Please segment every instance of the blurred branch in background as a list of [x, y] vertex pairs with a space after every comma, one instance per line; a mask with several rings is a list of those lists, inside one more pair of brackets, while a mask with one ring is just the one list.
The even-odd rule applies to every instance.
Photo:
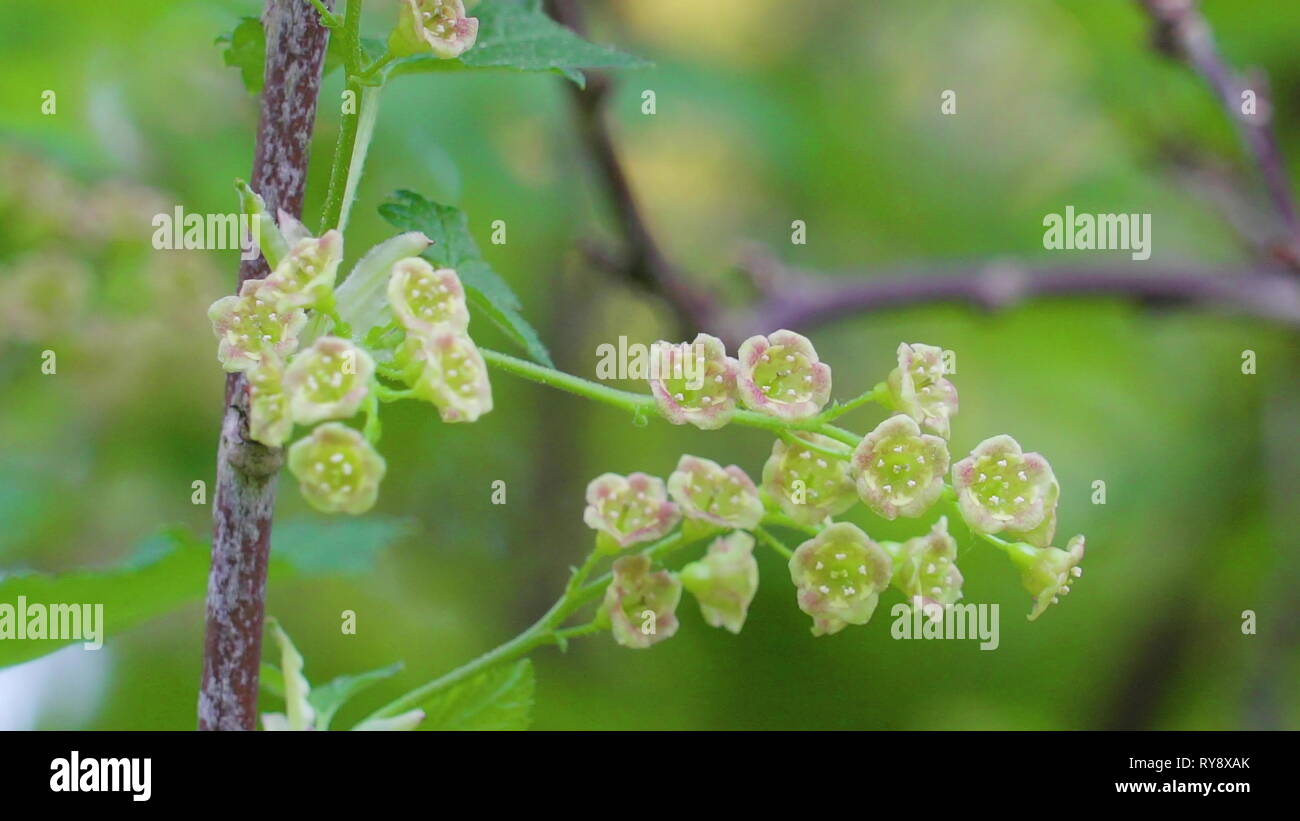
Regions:
[[[570, 85], [576, 126], [617, 217], [623, 247], [615, 250], [584, 243], [584, 251], [594, 266], [626, 282], [663, 297], [689, 331], [710, 330], [732, 346], [750, 335], [784, 327], [807, 328], [846, 316], [937, 303], [963, 304], [987, 310], [1002, 310], [1036, 298], [1104, 297], [1131, 300], [1143, 306], [1177, 306], [1228, 311], [1300, 327], [1300, 284], [1286, 275], [1284, 266], [1300, 272], [1300, 254], [1291, 240], [1279, 242], [1252, 224], [1238, 197], [1231, 197], [1219, 187], [1216, 201], [1251, 248], [1263, 246], [1276, 264], [1233, 270], [1200, 270], [1193, 266], [1043, 267], [1003, 260], [944, 268], [928, 262], [891, 272], [863, 272], [862, 276], [831, 277], [786, 266], [769, 254], [750, 249], [739, 267], [755, 287], [757, 299], [743, 306], [729, 306], [694, 284], [676, 268], [649, 227], [631, 187], [606, 122], [605, 105], [611, 90], [608, 77], [592, 74], [585, 90]], [[1176, 42], [1212, 84], [1225, 104], [1239, 98], [1241, 86], [1217, 57], [1206, 24], [1188, 0], [1139, 0], [1157, 22], [1160, 42]], [[1238, 115], [1239, 105], [1227, 106], [1266, 179], [1275, 208], [1292, 238], [1297, 235], [1295, 210], [1277, 142], [1270, 128], [1269, 104], [1261, 81], [1255, 89], [1260, 113], [1248, 119]], [[557, 20], [582, 34], [586, 29], [582, 10], [575, 0], [549, 0], [548, 9]]]
[[[1153, 40], [1157, 48], [1169, 55], [1186, 61], [1211, 87], [1260, 171], [1271, 201], [1285, 231], [1273, 253], [1294, 268], [1300, 271], [1300, 228], [1293, 194], [1278, 140], [1272, 128], [1273, 113], [1266, 75], [1257, 71], [1250, 82], [1245, 82], [1229, 68], [1218, 53], [1209, 24], [1197, 8], [1195, 0], [1137, 0], [1149, 15], [1154, 25]], [[1247, 114], [1243, 96], [1248, 90], [1254, 94], [1253, 113]]]

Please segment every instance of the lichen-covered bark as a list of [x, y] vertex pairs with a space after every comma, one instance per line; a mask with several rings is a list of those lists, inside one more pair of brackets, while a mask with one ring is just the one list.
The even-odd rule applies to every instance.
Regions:
[[[198, 728], [206, 730], [252, 730], [255, 726], [267, 566], [277, 475], [283, 460], [282, 451], [248, 440], [248, 382], [241, 373], [227, 376], [224, 413], [218, 450], [217, 483], [213, 499], [214, 527], [211, 570], [208, 583], [204, 664], [198, 707]], [[266, 0], [263, 18], [267, 44], [266, 68], [251, 186], [263, 196], [272, 214], [278, 209], [300, 216], [327, 32], [319, 23], [318, 14], [307, 0]], [[262, 258], [241, 263], [237, 284], [269, 273]]]

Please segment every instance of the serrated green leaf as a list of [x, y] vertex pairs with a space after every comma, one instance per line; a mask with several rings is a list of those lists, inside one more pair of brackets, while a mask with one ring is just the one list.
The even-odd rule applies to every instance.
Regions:
[[549, 17], [542, 8], [540, 0], [486, 0], [471, 13], [479, 19], [479, 33], [475, 45], [458, 59], [446, 60], [423, 56], [405, 59], [397, 68], [398, 73], [493, 69], [529, 72], [556, 72], [580, 85], [586, 82], [580, 69], [617, 68], [635, 68], [648, 66], [649, 62], [613, 48], [591, 43]]
[[239, 68], [243, 82], [249, 93], [255, 95], [260, 93], [264, 82], [265, 60], [265, 33], [261, 20], [256, 17], [244, 17], [232, 31], [217, 38], [216, 42], [226, 46], [222, 56], [226, 66]]
[[[131, 557], [110, 568], [55, 574], [26, 573], [0, 576], [0, 603], [17, 609], [20, 595], [26, 605], [77, 604], [103, 605], [103, 640], [109, 638], [185, 604], [202, 600], [206, 593], [210, 556], [209, 545], [182, 528], [167, 528], [142, 542]], [[268, 570], [270, 580], [276, 582], [331, 573], [358, 574], [370, 571], [378, 551], [410, 531], [408, 520], [370, 517], [326, 524], [311, 520], [288, 521], [273, 530], [273, 548]], [[25, 640], [0, 640], [0, 668], [32, 660], [71, 644], [82, 643], [77, 639], [29, 639]]]
[[424, 705], [426, 718], [422, 728], [434, 730], [524, 730], [531, 724], [535, 685], [534, 674], [530, 660], [524, 659], [511, 665], [489, 669], [436, 696]]
[[469, 230], [467, 217], [460, 209], [432, 202], [411, 191], [401, 190], [393, 194], [388, 201], [379, 206], [379, 212], [386, 221], [401, 230], [422, 232], [434, 242], [422, 255], [434, 264], [456, 269], [465, 288], [467, 301], [472, 310], [487, 317], [532, 359], [553, 368], [553, 363], [537, 332], [522, 314], [520, 301], [508, 284], [482, 257], [478, 246]]
[[392, 676], [403, 669], [403, 664], [398, 662], [386, 667], [353, 675], [342, 675], [323, 685], [312, 689], [308, 699], [316, 712], [316, 730], [327, 730], [337, 710], [350, 699], [374, 684]]

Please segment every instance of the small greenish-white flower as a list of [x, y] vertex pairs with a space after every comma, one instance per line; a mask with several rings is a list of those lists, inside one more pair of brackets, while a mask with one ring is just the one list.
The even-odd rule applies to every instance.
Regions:
[[661, 340], [651, 346], [651, 361], [659, 364], [657, 377], [648, 380], [660, 412], [672, 425], [691, 424], [703, 430], [714, 430], [727, 424], [735, 412], [738, 363], [734, 358], [728, 357], [721, 339], [700, 332], [690, 346], [676, 345]]
[[889, 400], [893, 407], [946, 439], [950, 433], [950, 418], [958, 412], [958, 398], [955, 386], [944, 377], [943, 352], [939, 347], [917, 343], [902, 343], [897, 350], [898, 366], [887, 376], [886, 383], [889, 393]]
[[755, 485], [742, 469], [734, 465], [723, 468], [714, 461], [684, 454], [667, 482], [667, 490], [687, 518], [699, 520], [721, 527], [740, 529], [749, 529], [758, 525], [763, 515], [763, 505]]
[[343, 249], [342, 235], [332, 229], [319, 237], [303, 237], [292, 244], [288, 253], [265, 280], [268, 294], [273, 294], [276, 310], [283, 311], [295, 308], [309, 308], [325, 304], [331, 300]]
[[428, 337], [408, 336], [401, 350], [400, 359], [405, 362], [406, 377], [418, 397], [436, 406], [443, 421], [448, 423], [473, 422], [493, 409], [493, 400], [487, 366], [473, 340], [463, 333], [444, 331]]
[[456, 58], [473, 46], [477, 38], [478, 18], [467, 17], [462, 0], [399, 0], [399, 21], [389, 37], [389, 51], [396, 56], [403, 57], [420, 54], [431, 54], [441, 59]]
[[789, 421], [804, 419], [816, 415], [829, 399], [831, 387], [831, 368], [820, 361], [814, 347], [806, 337], [788, 330], [779, 330], [766, 337], [754, 336], [745, 341], [738, 350], [739, 370], [737, 384], [741, 402], [751, 409]]
[[261, 280], [247, 280], [240, 290], [239, 295], [226, 296], [213, 303], [208, 310], [208, 316], [218, 341], [218, 358], [226, 372], [249, 371], [257, 367], [268, 357], [284, 359], [298, 348], [298, 335], [306, 323], [306, 313], [300, 309], [285, 311], [278, 310], [273, 299], [265, 290], [265, 283]]
[[[1041, 538], [1044, 524], [1054, 512], [1059, 494], [1059, 487], [1048, 461], [1036, 452], [1024, 453], [1016, 439], [1006, 435], [998, 435], [981, 442], [968, 457], [954, 464], [952, 470], [953, 483], [962, 515], [970, 527], [976, 531], [991, 534], [1007, 531], [1014, 533], [1033, 533], [1036, 539]], [[1047, 526], [1054, 531], [1054, 524]]]
[[[851, 453], [847, 445], [820, 434], [801, 432], [793, 435], [799, 442], [818, 446], [818, 450], [779, 439], [774, 442], [771, 455], [763, 467], [761, 488], [794, 520], [805, 525], [821, 524], [827, 517], [838, 515], [849, 509], [858, 499], [852, 472]], [[837, 458], [826, 451], [843, 454]]]
[[284, 375], [283, 386], [290, 399], [289, 406], [293, 421], [307, 426], [326, 419], [345, 419], [354, 415], [367, 395], [375, 368], [373, 360], [368, 353], [348, 340], [328, 336], [317, 339], [312, 345], [294, 357]]
[[797, 548], [789, 562], [791, 577], [797, 591], [797, 601], [800, 609], [813, 618], [813, 636], [834, 634], [850, 624], [864, 624], [868, 622], [878, 602], [879, 593], [889, 586], [892, 574], [892, 562], [884, 549], [853, 524], [842, 522], [832, 524]]
[[324, 512], [358, 514], [368, 511], [377, 499], [379, 485], [386, 471], [386, 462], [359, 432], [336, 422], [327, 422], [313, 429], [311, 433], [291, 446], [288, 453], [288, 465], [299, 482], [302, 495], [312, 506]]
[[413, 257], [399, 261], [393, 268], [387, 288], [389, 302], [398, 321], [408, 332], [426, 337], [441, 331], [464, 332], [468, 329], [469, 317], [463, 288], [455, 271], [449, 268], [435, 269], [423, 258]]
[[1051, 605], [1059, 602], [1059, 597], [1069, 593], [1072, 585], [1082, 574], [1082, 569], [1079, 565], [1085, 553], [1085, 536], [1077, 535], [1071, 539], [1064, 550], [1054, 547], [1037, 548], [1024, 544], [1016, 544], [1007, 552], [1021, 572], [1023, 586], [1033, 597], [1033, 608], [1027, 619], [1034, 621]]
[[906, 415], [895, 415], [883, 421], [858, 444], [853, 456], [857, 490], [864, 503], [880, 516], [892, 520], [898, 517], [919, 517], [940, 497], [949, 465], [949, 455], [945, 441], [940, 437], [922, 433], [916, 422]]
[[625, 477], [614, 473], [606, 473], [589, 482], [586, 493], [587, 506], [584, 511], [584, 522], [608, 542], [601, 547], [610, 553], [632, 545], [656, 540], [663, 537], [675, 527], [681, 516], [678, 506], [669, 500], [663, 480], [637, 471]]
[[615, 641], [622, 646], [634, 649], [644, 649], [675, 634], [679, 626], [676, 611], [682, 592], [682, 582], [676, 575], [664, 570], [651, 572], [651, 559], [641, 554], [633, 554], [616, 559], [612, 566], [612, 580], [607, 588], [601, 611], [602, 615], [608, 618]]
[[702, 559], [687, 565], [680, 572], [682, 583], [697, 599], [703, 617], [712, 627], [722, 627], [733, 633], [739, 633], [745, 623], [748, 608], [756, 594], [758, 586], [758, 565], [753, 555], [754, 539], [747, 533], [736, 531], [715, 539]]
[[249, 434], [250, 438], [270, 447], [281, 447], [292, 433], [294, 422], [289, 410], [289, 399], [282, 386], [283, 370], [280, 360], [274, 357], [269, 357], [248, 374], [250, 389]]
[[947, 530], [947, 517], [941, 517], [928, 534], [905, 541], [901, 544], [882, 544], [893, 560], [893, 585], [907, 596], [910, 602], [917, 604], [927, 613], [935, 606], [941, 607], [955, 603], [962, 598], [963, 577], [956, 564], [957, 544]]

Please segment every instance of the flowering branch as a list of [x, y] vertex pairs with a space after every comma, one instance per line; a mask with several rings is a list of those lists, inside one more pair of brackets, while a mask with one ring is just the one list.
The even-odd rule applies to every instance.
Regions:
[[[265, 587], [277, 474], [283, 462], [282, 450], [254, 441], [249, 434], [250, 384], [244, 373], [232, 372], [227, 375], [224, 413], [218, 453], [217, 480], [213, 501], [214, 525], [211, 569], [207, 591], [204, 663], [198, 706], [198, 728], [212, 730], [250, 730], [254, 728], [263, 627]], [[263, 17], [267, 35], [265, 78], [251, 182], [274, 214], [279, 208], [293, 215], [301, 212], [308, 158], [327, 35], [313, 6], [294, 0], [267, 0]], [[239, 284], [265, 277], [269, 269], [260, 257], [240, 264]]]

